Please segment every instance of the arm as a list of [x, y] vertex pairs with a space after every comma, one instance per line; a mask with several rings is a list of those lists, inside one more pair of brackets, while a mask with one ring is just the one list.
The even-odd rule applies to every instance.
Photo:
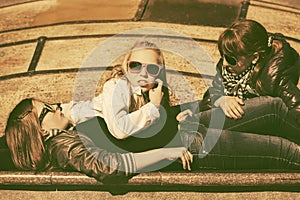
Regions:
[[137, 170], [140, 170], [156, 163], [165, 159], [170, 160], [175, 160], [179, 158], [181, 159], [183, 167], [183, 169], [187, 169], [186, 168], [191, 171], [190, 162], [193, 162], [193, 158], [192, 154], [183, 147], [175, 147], [173, 148], [163, 148], [151, 150], [144, 152], [138, 153], [134, 153], [133, 155], [136, 161], [136, 164]]
[[280, 81], [280, 85], [277, 90], [278, 95], [285, 103], [289, 109], [291, 113], [295, 116], [298, 122], [300, 123], [300, 89], [287, 77], [282, 77]]
[[75, 102], [73, 101], [68, 102], [70, 103], [61, 104], [62, 109], [62, 113], [68, 118], [72, 120], [74, 124], [78, 124], [92, 118], [96, 116], [98, 116], [102, 117], [102, 94], [101, 94], [91, 99], [93, 100]]
[[70, 131], [68, 132], [63, 132], [49, 141], [49, 149], [52, 160], [52, 164], [63, 169], [70, 170], [74, 170], [95, 178], [100, 181], [104, 181], [107, 179], [111, 179], [118, 178], [126, 179], [126, 177], [131, 177], [136, 171], [135, 162], [132, 153], [124, 154], [114, 153], [110, 153], [105, 150], [98, 147], [88, 138], [86, 136], [80, 135], [80, 138], [76, 131]]
[[244, 103], [243, 100], [233, 96], [226, 96], [224, 92], [223, 80], [222, 75], [222, 66], [223, 61], [224, 60], [220, 59], [217, 65], [217, 73], [213, 80], [212, 85], [206, 92], [204, 96], [203, 101], [200, 105], [200, 110], [206, 110], [210, 105], [210, 109], [212, 107], [220, 107], [226, 116], [230, 118], [237, 119], [241, 118], [243, 116], [244, 112], [241, 106], [245, 104]]
[[212, 86], [208, 88], [203, 97], [203, 99], [200, 103], [200, 111], [203, 111], [211, 108], [216, 106], [215, 103], [220, 97], [225, 96], [224, 91], [224, 89], [222, 79], [222, 74], [221, 76], [222, 70], [222, 60], [221, 58], [217, 64], [216, 69], [217, 72], [212, 82]]
[[188, 167], [190, 171], [190, 166], [189, 162], [192, 161], [192, 156], [184, 147], [172, 148], [157, 149], [139, 153], [111, 153], [98, 147], [87, 137], [83, 135], [79, 136], [75, 131], [71, 132], [66, 132], [62, 133], [51, 140], [49, 150], [52, 157], [52, 163], [54, 159], [58, 166], [64, 169], [72, 169], [93, 177], [100, 181], [104, 181], [108, 178], [112, 180], [118, 177], [131, 177], [132, 174], [142, 169], [165, 159], [173, 160], [179, 158], [182, 160], [184, 168]]
[[130, 112], [129, 108], [131, 99], [131, 91], [129, 83], [125, 80], [120, 79], [119, 81], [111, 80], [105, 83], [103, 89], [103, 115], [106, 123], [109, 129], [111, 134], [118, 139], [123, 139], [147, 127], [160, 117], [159, 110], [154, 104], [149, 102], [134, 112]]
[[[296, 117], [300, 123], [300, 90], [297, 86], [297, 84], [299, 77], [300, 58], [295, 52], [296, 58], [292, 59], [289, 56], [288, 58], [283, 55], [279, 56], [269, 62], [272, 63], [268, 65], [262, 73], [267, 74], [259, 84], [262, 85], [262, 93], [266, 95], [275, 96], [280, 97], [289, 109]], [[291, 60], [296, 61], [291, 65]]]

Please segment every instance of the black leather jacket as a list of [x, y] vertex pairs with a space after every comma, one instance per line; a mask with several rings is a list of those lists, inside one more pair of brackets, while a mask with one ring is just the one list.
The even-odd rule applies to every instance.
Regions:
[[[283, 44], [283, 48], [267, 61], [263, 67], [255, 74], [252, 76], [255, 77], [250, 84], [261, 96], [267, 96], [280, 97], [286, 104], [290, 111], [294, 113], [300, 124], [300, 90], [297, 86], [298, 81], [300, 72], [300, 60], [299, 55], [284, 39], [280, 39]], [[217, 73], [214, 78], [212, 83], [212, 87], [209, 88], [204, 95], [203, 100], [200, 104], [200, 110], [207, 110], [214, 106], [214, 102], [222, 96], [224, 96], [223, 80], [221, 75], [222, 65], [222, 57], [217, 64]]]
[[119, 153], [111, 153], [96, 146], [88, 137], [84, 135], [80, 135], [75, 131], [60, 131], [62, 132], [47, 141], [47, 147], [49, 154], [51, 162], [51, 166], [52, 170], [56, 168], [60, 169], [76, 171], [83, 173], [89, 176], [93, 177], [102, 182], [127, 181], [133, 175], [134, 171], [130, 171], [127, 169], [135, 169], [134, 162], [132, 157], [132, 153], [121, 154]]

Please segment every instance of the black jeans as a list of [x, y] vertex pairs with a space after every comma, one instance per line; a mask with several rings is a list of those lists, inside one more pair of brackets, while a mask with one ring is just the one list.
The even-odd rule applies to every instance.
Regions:
[[200, 132], [190, 131], [186, 128], [180, 132], [184, 145], [194, 154], [194, 161], [192, 166], [193, 170], [202, 169], [239, 170], [249, 169], [250, 170], [260, 169], [300, 170], [300, 146], [286, 139], [274, 136], [263, 135], [237, 132], [225, 130], [212, 129], [206, 130], [208, 129], [200, 124]]
[[292, 116], [288, 109], [280, 98], [265, 97], [258, 97], [246, 100], [245, 101], [245, 105], [242, 107], [244, 111], [244, 115], [240, 119], [236, 120], [226, 117], [223, 112], [220, 108], [215, 108], [199, 113], [195, 115], [193, 120], [198, 121], [206, 127], [214, 128], [219, 129], [236, 131], [241, 132], [254, 133], [264, 135], [270, 135], [279, 136], [290, 140], [300, 145], [300, 124], [298, 124], [296, 118]]

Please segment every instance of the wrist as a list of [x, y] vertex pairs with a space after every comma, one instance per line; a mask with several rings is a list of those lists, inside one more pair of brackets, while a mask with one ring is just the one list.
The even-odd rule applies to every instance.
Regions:
[[214, 106], [216, 107], [220, 107], [220, 106], [222, 99], [224, 96], [223, 96], [219, 98], [214, 102]]

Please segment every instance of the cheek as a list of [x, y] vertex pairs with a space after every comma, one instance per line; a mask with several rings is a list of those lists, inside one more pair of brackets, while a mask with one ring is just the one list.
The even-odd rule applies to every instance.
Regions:
[[150, 76], [149, 75], [147, 79], [149, 83], [153, 84], [155, 82], [156, 78], [157, 77]]
[[137, 74], [134, 74], [129, 72], [129, 73], [126, 74], [126, 76], [128, 80], [131, 84], [136, 85], [137, 79]]
[[244, 63], [241, 62], [239, 63], [238, 64], [235, 68], [235, 71], [239, 73], [241, 73], [246, 70], [249, 66]]
[[60, 116], [58, 113], [49, 113], [44, 119], [43, 123], [46, 125], [44, 126], [50, 129], [53, 128], [64, 129], [66, 128], [69, 122], [69, 120], [65, 117]]
[[55, 128], [64, 129], [67, 127], [67, 126], [69, 122], [69, 120], [65, 117], [61, 118], [57, 118], [55, 122], [55, 126], [58, 126]]

